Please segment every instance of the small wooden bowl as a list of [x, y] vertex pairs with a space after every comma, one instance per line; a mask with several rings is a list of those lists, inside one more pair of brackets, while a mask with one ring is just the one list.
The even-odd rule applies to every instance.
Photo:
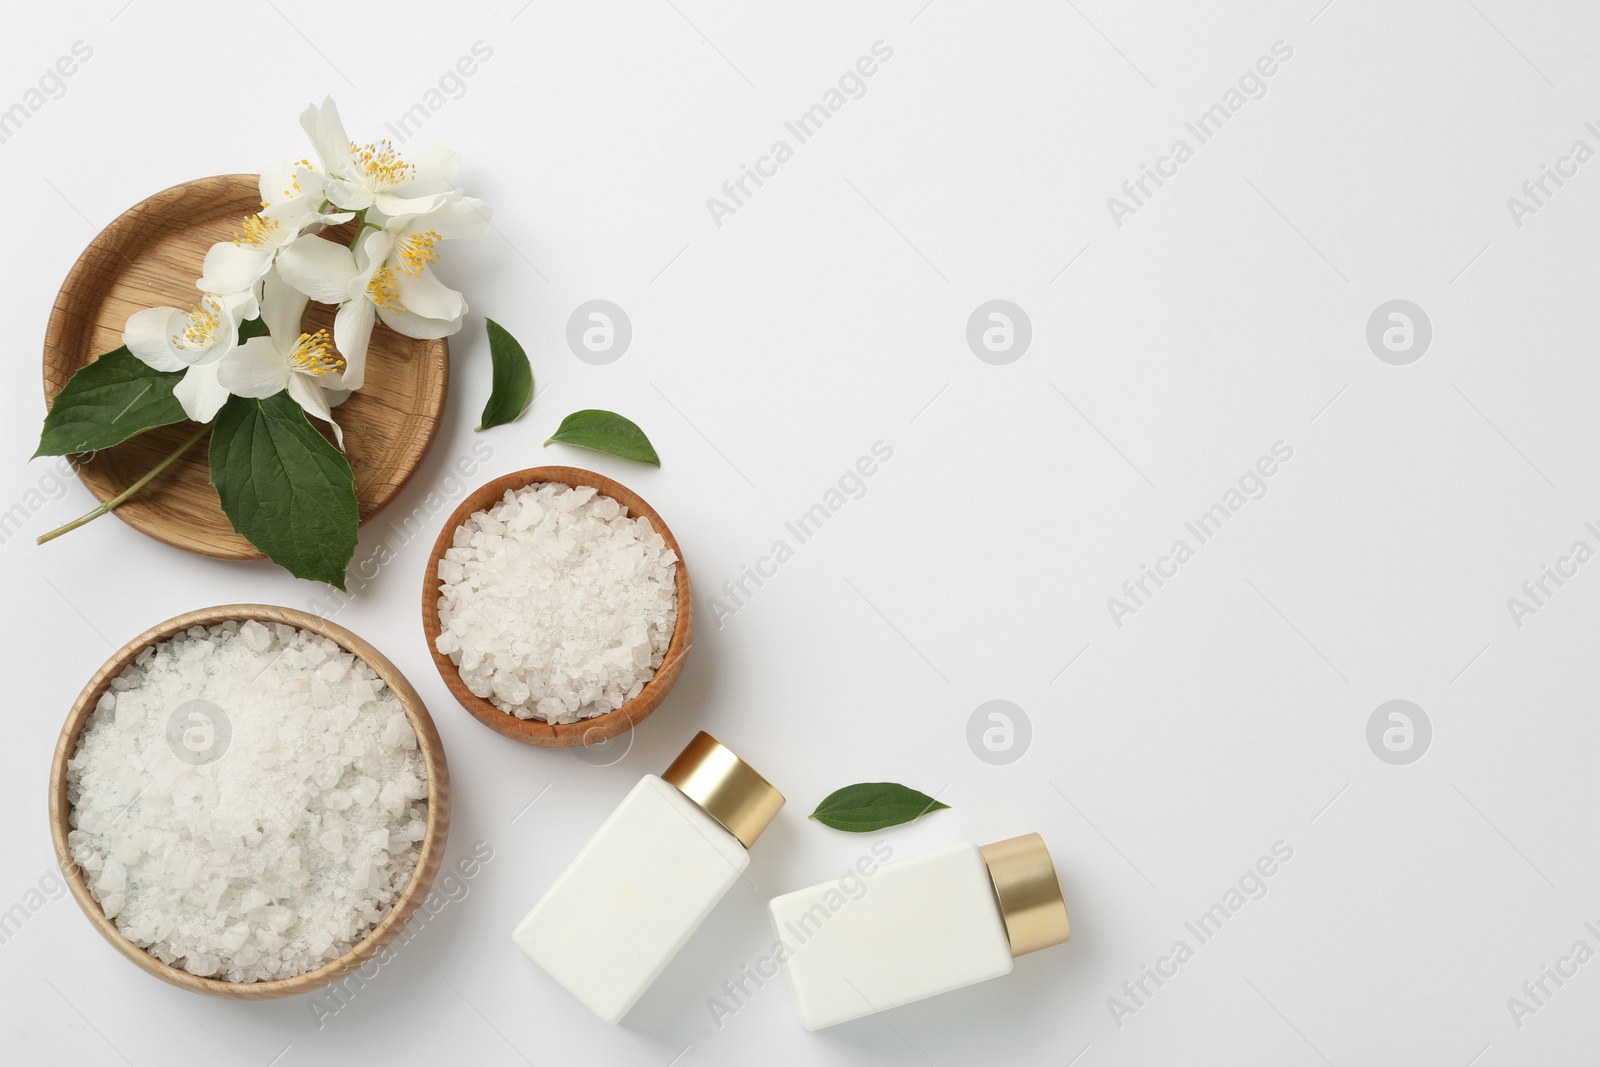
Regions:
[[[682, 552], [669, 528], [651, 506], [630, 489], [596, 472], [564, 466], [547, 466], [518, 471], [493, 480], [471, 493], [448, 518], [436, 541], [425, 572], [422, 594], [423, 626], [429, 649], [442, 679], [462, 706], [481, 722], [501, 734], [529, 745], [568, 748], [599, 743], [635, 726], [655, 710], [678, 679], [693, 638], [693, 604], [691, 588]], [[548, 481], [575, 487], [589, 486], [625, 505], [631, 517], [646, 517], [677, 557], [675, 576], [677, 615], [663, 663], [637, 696], [611, 712], [569, 724], [553, 724], [514, 716], [468, 690], [450, 657], [437, 651], [437, 640], [442, 630], [438, 612], [439, 588], [438, 567], [447, 549], [452, 548], [455, 531], [474, 513], [490, 508], [509, 491]]]
[[[193, 180], [155, 194], [121, 214], [93, 239], [69, 272], [56, 299], [46, 330], [43, 365], [45, 399], [51, 402], [75, 372], [102, 354], [121, 347], [124, 323], [132, 312], [158, 306], [190, 307], [200, 295], [195, 285], [210, 245], [234, 238], [242, 218], [260, 210], [258, 176], [235, 174]], [[438, 429], [448, 385], [448, 341], [407, 338], [380, 324], [371, 335], [366, 385], [334, 411], [344, 433], [362, 523], [392, 501], [420, 465]], [[231, 526], [210, 483], [207, 448], [197, 445], [112, 514], [147, 535], [180, 549], [222, 559], [261, 559], [261, 554]], [[78, 479], [102, 502], [116, 496], [173, 451], [194, 431], [191, 423], [180, 423], [150, 431], [77, 461]], [[334, 310], [314, 304], [310, 322], [331, 329]], [[332, 433], [320, 422], [312, 423], [327, 437]], [[348, 233], [353, 222], [329, 235]]]
[[[72, 895], [99, 932], [124, 956], [149, 973], [188, 991], [235, 1000], [265, 1000], [291, 996], [324, 987], [374, 960], [404, 927], [428, 893], [444, 857], [450, 812], [449, 774], [440, 736], [422, 700], [401, 672], [373, 646], [342, 627], [308, 613], [276, 606], [237, 604], [195, 610], [160, 623], [136, 637], [112, 656], [88, 682], [70, 711], [55, 750], [50, 779], [49, 812], [54, 849]], [[410, 881], [382, 921], [345, 954], [310, 971], [290, 978], [238, 983], [196, 976], [164, 963], [125, 937], [96, 902], [67, 845], [70, 806], [67, 799], [67, 762], [102, 694], [143, 649], [197, 625], [204, 626], [251, 619], [266, 623], [283, 623], [327, 637], [369, 665], [398, 698], [415, 732], [428, 776], [428, 814], [419, 859]]]

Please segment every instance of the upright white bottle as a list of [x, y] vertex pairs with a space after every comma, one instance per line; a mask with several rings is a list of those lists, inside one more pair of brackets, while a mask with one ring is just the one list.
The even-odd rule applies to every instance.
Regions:
[[[1057, 873], [1041, 836], [1031, 834], [984, 846], [962, 844], [884, 866], [864, 881], [853, 880], [849, 888], [833, 881], [772, 899], [769, 910], [782, 964], [798, 1016], [806, 1030], [816, 1030], [1010, 973], [1014, 957], [1067, 941], [1070, 928]], [[856, 895], [843, 891], [866, 886]]]
[[631, 791], [512, 933], [513, 942], [600, 1018], [615, 1025], [628, 1012], [749, 865], [748, 850], [785, 801], [765, 779], [708, 734], [700, 732], [661, 776], [647, 775]]

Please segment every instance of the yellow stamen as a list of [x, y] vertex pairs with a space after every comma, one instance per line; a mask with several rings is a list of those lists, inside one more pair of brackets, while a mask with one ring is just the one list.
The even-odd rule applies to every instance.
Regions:
[[326, 329], [320, 329], [313, 334], [301, 333], [290, 355], [290, 361], [296, 370], [318, 377], [341, 371], [345, 362], [333, 349], [331, 337]]
[[277, 220], [265, 217], [259, 213], [243, 218], [241, 231], [235, 234], [234, 243], [238, 246], [260, 247], [270, 239], [272, 234], [279, 226]]
[[401, 301], [397, 289], [395, 267], [385, 267], [376, 272], [367, 287], [367, 295], [379, 309], [393, 313], [403, 312], [407, 310]]
[[[286, 199], [291, 199], [302, 194], [303, 190], [298, 180], [298, 173], [302, 171], [315, 173], [317, 168], [307, 159], [301, 159], [294, 164], [295, 171], [291, 175], [290, 186], [282, 191], [282, 196]], [[263, 201], [263, 208], [270, 207], [269, 203]]]
[[435, 246], [442, 238], [436, 230], [411, 234], [401, 246], [399, 252], [400, 264], [407, 273], [413, 276], [420, 276], [425, 267], [438, 262], [439, 256]]
[[416, 168], [402, 159], [389, 141], [385, 140], [373, 144], [361, 145], [351, 143], [351, 154], [356, 167], [365, 175], [370, 185], [379, 190], [388, 188], [412, 180]]
[[213, 344], [218, 330], [222, 323], [222, 319], [209, 296], [200, 302], [192, 306], [187, 316], [185, 326], [180, 332], [173, 335], [171, 339], [174, 346], [189, 349], [206, 348]]

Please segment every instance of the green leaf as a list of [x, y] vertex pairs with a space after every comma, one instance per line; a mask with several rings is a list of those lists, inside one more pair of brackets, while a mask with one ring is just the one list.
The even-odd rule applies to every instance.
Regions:
[[185, 420], [186, 415], [172, 393], [183, 372], [163, 372], [152, 369], [123, 347], [105, 354], [76, 372], [53, 400], [34, 457], [85, 453], [112, 446], [144, 431]]
[[588, 409], [573, 413], [565, 418], [556, 432], [545, 444], [561, 442], [656, 466], [660, 465], [659, 457], [644, 433], [636, 424], [621, 415], [606, 410]]
[[480, 419], [479, 431], [513, 421], [525, 411], [531, 401], [534, 384], [530, 363], [520, 343], [508, 332], [492, 320], [486, 320], [493, 372], [492, 391]]
[[242, 322], [238, 329], [238, 343], [241, 344], [255, 337], [267, 335], [268, 331], [263, 319], [258, 317]]
[[262, 400], [232, 396], [220, 411], [213, 431], [210, 448], [211, 481], [234, 528], [271, 559], [299, 578], [324, 582], [345, 590], [345, 571], [357, 545], [359, 518], [352, 470], [346, 457], [313, 428], [299, 405], [284, 391]]
[[912, 821], [927, 813], [950, 807], [919, 791], [894, 783], [861, 783], [837, 790], [824, 799], [810, 817], [835, 829], [858, 833], [869, 832]]

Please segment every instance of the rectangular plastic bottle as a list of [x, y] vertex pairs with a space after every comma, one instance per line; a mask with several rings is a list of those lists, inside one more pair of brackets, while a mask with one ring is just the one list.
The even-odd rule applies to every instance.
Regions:
[[512, 933], [512, 940], [534, 961], [603, 1020], [617, 1024], [648, 989], [749, 864], [748, 849], [783, 804], [783, 797], [755, 771], [706, 733], [699, 733], [661, 778], [648, 774], [636, 785]]
[[1012, 970], [1014, 957], [1068, 940], [1070, 929], [1057, 874], [1041, 837], [1031, 834], [990, 845], [962, 844], [883, 866], [866, 884], [866, 892], [854, 900], [843, 896], [832, 882], [777, 897], [770, 902], [769, 911], [796, 1012], [806, 1030], [816, 1030], [1007, 974]]

